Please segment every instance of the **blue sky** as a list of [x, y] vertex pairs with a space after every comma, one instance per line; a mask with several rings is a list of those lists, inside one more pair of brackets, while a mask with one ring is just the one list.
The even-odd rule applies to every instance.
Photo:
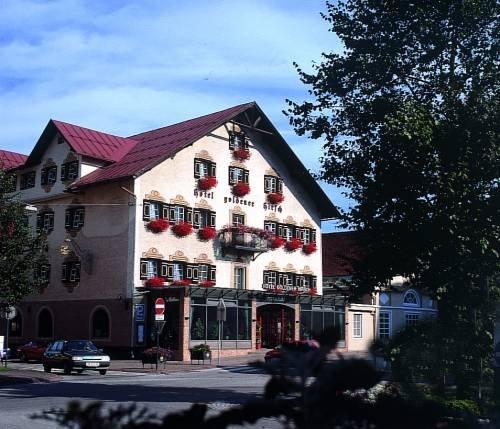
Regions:
[[[322, 143], [296, 136], [282, 113], [286, 98], [301, 100], [307, 97], [307, 90], [300, 82], [292, 64], [294, 60], [307, 70], [323, 51], [340, 51], [338, 42], [318, 13], [325, 10], [324, 0], [294, 0], [280, 1], [258, 0], [232, 1], [212, 0], [172, 1], [143, 0], [132, 2], [112, 0], [0, 0], [0, 123], [2, 131], [2, 148], [28, 154], [49, 119], [53, 118], [124, 136], [155, 128], [252, 100], [256, 100], [308, 168], [317, 172]], [[346, 208], [347, 200], [332, 186], [322, 185], [336, 205]]]

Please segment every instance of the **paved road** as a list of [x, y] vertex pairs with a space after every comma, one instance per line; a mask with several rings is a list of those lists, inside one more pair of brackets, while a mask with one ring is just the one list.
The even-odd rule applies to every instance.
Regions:
[[[268, 376], [257, 369], [245, 366], [221, 368], [217, 368], [186, 373], [179, 373], [162, 375], [133, 373], [111, 371], [105, 376], [90, 372], [66, 376], [60, 382], [12, 385], [0, 389], [0, 429], [23, 429], [27, 428], [48, 429], [56, 428], [52, 423], [44, 421], [33, 422], [29, 416], [53, 408], [64, 408], [69, 400], [78, 399], [83, 402], [104, 401], [109, 407], [136, 402], [141, 406], [145, 406], [151, 411], [159, 415], [188, 408], [193, 402], [207, 403], [211, 412], [217, 412], [234, 404], [240, 404], [256, 397], [261, 393]], [[252, 427], [259, 428], [280, 427], [276, 421], [264, 420]], [[29, 369], [40, 369], [41, 366], [29, 365]]]

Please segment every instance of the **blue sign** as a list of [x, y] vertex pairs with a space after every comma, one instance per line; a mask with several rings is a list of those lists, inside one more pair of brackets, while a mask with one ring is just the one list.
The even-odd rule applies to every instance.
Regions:
[[137, 322], [141, 322], [145, 320], [145, 304], [135, 304], [135, 321]]

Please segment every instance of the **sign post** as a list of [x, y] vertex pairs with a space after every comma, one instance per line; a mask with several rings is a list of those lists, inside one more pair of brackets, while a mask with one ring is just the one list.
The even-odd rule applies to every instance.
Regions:
[[9, 335], [10, 321], [16, 317], [17, 312], [15, 307], [10, 306], [10, 307], [5, 308], [2, 313], [1, 316], [6, 319], [6, 327], [5, 344], [4, 342], [3, 350], [0, 351], [3, 359], [5, 367], [7, 367], [8, 353], [9, 352], [8, 343]]
[[223, 324], [226, 319], [226, 306], [224, 302], [223, 298], [220, 298], [217, 307], [217, 319], [219, 326], [219, 331], [218, 352], [218, 366], [220, 366], [221, 350], [222, 347], [221, 338], [223, 328]]
[[155, 299], [155, 311], [156, 333], [156, 348], [157, 346], [156, 355], [156, 371], [158, 371], [159, 353], [159, 339], [161, 331], [163, 328], [165, 317], [164, 313], [165, 309], [165, 301], [162, 297]]

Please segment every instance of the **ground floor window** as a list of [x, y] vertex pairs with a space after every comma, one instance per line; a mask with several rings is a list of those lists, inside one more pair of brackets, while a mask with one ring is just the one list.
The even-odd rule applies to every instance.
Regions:
[[108, 313], [103, 308], [99, 308], [93, 313], [92, 320], [92, 338], [109, 338], [110, 332], [110, 323]]
[[378, 328], [379, 338], [384, 339], [386, 339], [390, 337], [390, 323], [391, 313], [387, 311], [381, 311], [379, 314], [379, 324]]
[[301, 339], [311, 339], [316, 335], [320, 333], [326, 328], [337, 327], [340, 337], [340, 341], [345, 341], [345, 312], [344, 307], [340, 306], [310, 305], [312, 304], [301, 304], [300, 323], [300, 335]]
[[38, 316], [38, 338], [53, 338], [53, 321], [51, 312], [46, 308], [41, 310]]
[[[191, 340], [199, 341], [218, 340], [219, 336], [217, 317], [217, 299], [194, 298], [191, 301], [191, 313], [190, 320], [191, 322], [190, 335]], [[250, 340], [252, 323], [251, 320], [251, 302], [243, 300], [225, 300], [226, 310], [226, 321], [224, 322], [222, 334], [221, 336], [223, 340]]]
[[418, 324], [420, 316], [418, 313], [406, 313], [405, 316], [405, 322], [406, 326], [414, 326]]

